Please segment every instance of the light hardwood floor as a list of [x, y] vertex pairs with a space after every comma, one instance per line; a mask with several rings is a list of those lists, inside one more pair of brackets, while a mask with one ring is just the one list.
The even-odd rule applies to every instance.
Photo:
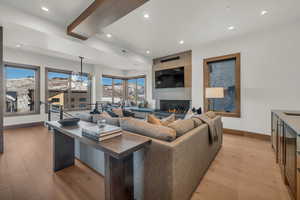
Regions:
[[[51, 137], [46, 128], [40, 127], [32, 127], [5, 131], [5, 154], [0, 155], [0, 200], [45, 200], [99, 200], [104, 199], [104, 181], [102, 177], [79, 162], [74, 166], [54, 174], [51, 168]], [[289, 200], [289, 196], [287, 190], [282, 181], [278, 166], [275, 163], [275, 157], [268, 142], [256, 139], [239, 136], [229, 135], [224, 135], [224, 145], [194, 194], [191, 200]]]

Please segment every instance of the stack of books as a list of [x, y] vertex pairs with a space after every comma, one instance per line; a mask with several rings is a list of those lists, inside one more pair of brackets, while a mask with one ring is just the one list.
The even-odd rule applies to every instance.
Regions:
[[122, 135], [122, 131], [120, 127], [110, 125], [106, 125], [102, 128], [100, 128], [97, 126], [86, 127], [82, 128], [82, 135], [91, 139], [98, 141], [102, 141], [116, 137]]

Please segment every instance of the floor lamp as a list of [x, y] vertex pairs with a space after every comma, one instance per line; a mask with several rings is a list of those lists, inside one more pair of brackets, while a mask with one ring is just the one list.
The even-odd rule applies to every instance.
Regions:
[[206, 98], [210, 101], [209, 106], [210, 107], [209, 110], [214, 111], [215, 111], [214, 108], [214, 101], [212, 100], [216, 99], [220, 99], [224, 98], [224, 88], [220, 87], [215, 87], [213, 88], [206, 88], [205, 91], [205, 98]]

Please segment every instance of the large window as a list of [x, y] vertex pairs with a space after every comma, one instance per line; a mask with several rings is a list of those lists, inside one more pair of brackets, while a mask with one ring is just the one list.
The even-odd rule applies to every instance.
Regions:
[[125, 99], [130, 101], [132, 105], [137, 105], [142, 102], [146, 99], [145, 86], [145, 76], [136, 77], [128, 78], [114, 77], [106, 75], [102, 77], [103, 95], [102, 100], [107, 101], [118, 104], [121, 103]]
[[205, 111], [211, 110], [216, 112], [221, 115], [225, 116], [234, 117], [240, 117], [240, 54], [238, 53], [219, 57], [204, 59], [204, 100], [205, 104], [204, 105]]
[[122, 103], [123, 100], [125, 95], [124, 91], [125, 85], [125, 80], [122, 78], [106, 76], [104, 76], [102, 77], [103, 95], [102, 100], [105, 101], [118, 104]]
[[37, 114], [40, 112], [40, 103], [39, 88], [40, 84], [39, 83], [40, 71], [39, 67], [34, 66], [22, 65], [18, 64], [6, 63], [4, 68], [5, 88], [6, 95], [5, 96], [5, 103], [6, 101], [5, 112], [6, 116], [16, 115]]
[[58, 70], [46, 68], [46, 73], [46, 102], [51, 103], [57, 105], [63, 106], [65, 110], [74, 110], [89, 109], [91, 101], [91, 89], [90, 78], [88, 74], [84, 74], [81, 76], [75, 76], [69, 71]]
[[140, 77], [136, 78], [130, 79], [128, 81], [128, 100], [132, 103], [130, 104], [138, 105], [143, 102], [144, 102], [146, 98], [145, 87], [145, 77]]

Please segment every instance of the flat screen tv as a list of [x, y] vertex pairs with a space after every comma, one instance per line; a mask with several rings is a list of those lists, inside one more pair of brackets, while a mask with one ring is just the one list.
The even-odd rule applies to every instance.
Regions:
[[169, 69], [157, 71], [155, 73], [155, 88], [175, 88], [184, 87], [184, 67], [178, 67], [180, 68]]

